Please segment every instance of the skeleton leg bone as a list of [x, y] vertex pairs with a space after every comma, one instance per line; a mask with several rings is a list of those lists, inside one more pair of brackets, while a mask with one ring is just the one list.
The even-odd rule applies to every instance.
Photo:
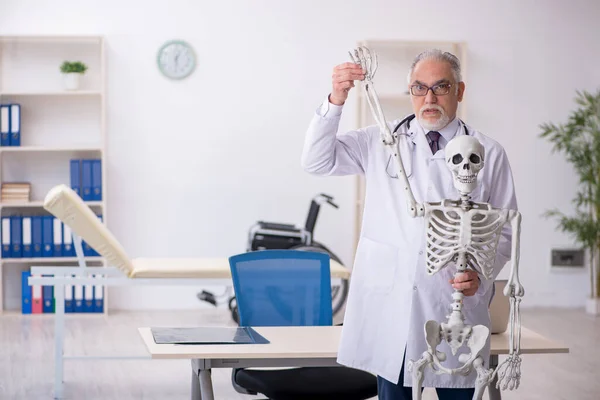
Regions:
[[412, 373], [412, 394], [413, 400], [421, 400], [422, 393], [421, 388], [423, 383], [424, 377], [424, 371], [426, 367], [432, 363], [433, 359], [429, 352], [424, 352], [421, 358], [415, 362], [411, 361], [408, 362], [408, 371]]
[[493, 371], [484, 367], [484, 363], [482, 357], [478, 356], [473, 362], [473, 366], [477, 372], [477, 376], [475, 390], [473, 400], [481, 400], [486, 388], [489, 384], [492, 379], [493, 375]]

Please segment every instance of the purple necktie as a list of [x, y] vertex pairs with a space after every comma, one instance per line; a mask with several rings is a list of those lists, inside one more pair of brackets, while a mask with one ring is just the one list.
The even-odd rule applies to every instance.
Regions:
[[434, 156], [439, 149], [439, 143], [438, 143], [440, 135], [439, 132], [435, 131], [431, 131], [427, 133], [427, 135], [430, 140], [430, 148]]

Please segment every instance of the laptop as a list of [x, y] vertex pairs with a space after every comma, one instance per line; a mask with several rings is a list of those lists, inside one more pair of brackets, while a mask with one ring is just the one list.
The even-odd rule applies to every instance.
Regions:
[[510, 314], [510, 303], [509, 298], [504, 295], [503, 291], [507, 284], [508, 280], [495, 280], [495, 293], [490, 305], [489, 310], [491, 321], [491, 333], [496, 334], [505, 332], [507, 330]]

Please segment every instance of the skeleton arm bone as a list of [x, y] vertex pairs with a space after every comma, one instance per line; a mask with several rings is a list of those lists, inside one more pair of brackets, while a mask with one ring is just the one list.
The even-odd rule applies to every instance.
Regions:
[[[354, 50], [354, 55], [349, 51], [350, 58], [353, 62], [360, 65], [365, 71], [365, 78], [363, 82], [363, 87], [374, 118], [379, 127], [383, 144], [390, 148], [390, 150], [398, 166], [398, 174], [402, 182], [404, 191], [407, 197], [407, 205], [409, 210], [409, 214], [413, 217], [424, 215], [424, 208], [422, 204], [417, 204], [406, 174], [400, 154], [398, 143], [398, 135], [390, 132], [372, 80], [378, 66], [376, 54], [372, 59], [370, 50], [364, 47]], [[401, 135], [400, 140], [406, 140], [405, 136]]]
[[518, 276], [519, 255], [520, 245], [520, 231], [521, 215], [518, 211], [510, 210], [508, 219], [511, 224], [513, 236], [511, 245], [512, 245], [511, 269], [509, 279], [504, 291], [504, 295], [510, 297], [509, 342], [509, 354], [502, 364], [498, 366], [494, 374], [498, 373], [498, 381], [497, 386], [503, 389], [515, 389], [519, 387], [521, 373], [520, 368], [521, 361], [520, 356], [520, 344], [521, 324], [519, 306], [521, 298], [524, 294], [524, 289], [520, 283]]

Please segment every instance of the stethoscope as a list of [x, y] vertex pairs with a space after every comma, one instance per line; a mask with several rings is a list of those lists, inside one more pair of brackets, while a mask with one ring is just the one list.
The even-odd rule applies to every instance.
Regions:
[[[410, 122], [415, 118], [415, 114], [411, 114], [397, 124], [394, 129], [392, 135], [397, 135], [398, 139], [398, 145], [405, 171], [408, 177], [412, 176], [413, 156], [413, 152], [416, 145], [414, 138], [414, 133], [409, 132], [410, 126]], [[390, 166], [393, 167], [392, 154], [388, 158], [386, 168], [386, 172], [389, 177], [394, 179], [398, 179], [398, 175], [392, 175], [390, 172]], [[465, 123], [459, 118], [459, 124], [462, 129], [462, 134], [469, 135], [468, 129]], [[405, 129], [401, 129], [404, 125]]]

